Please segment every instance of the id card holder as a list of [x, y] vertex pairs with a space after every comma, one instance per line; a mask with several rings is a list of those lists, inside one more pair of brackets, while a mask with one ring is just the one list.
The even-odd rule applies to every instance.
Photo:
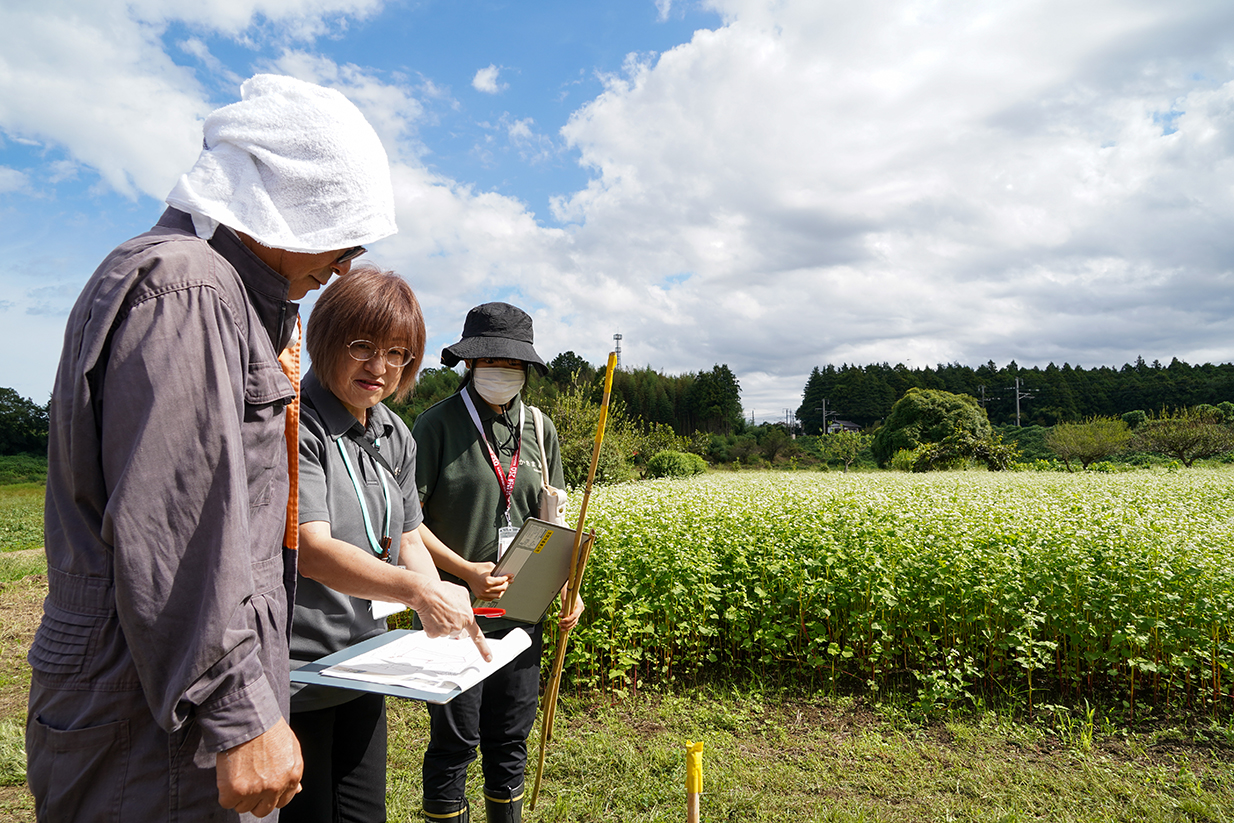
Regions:
[[505, 526], [498, 529], [498, 551], [497, 558], [500, 560], [519, 532], [519, 528], [511, 526]]

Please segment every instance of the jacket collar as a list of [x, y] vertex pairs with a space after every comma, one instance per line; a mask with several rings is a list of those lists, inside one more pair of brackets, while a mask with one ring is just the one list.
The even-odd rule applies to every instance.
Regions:
[[[208, 244], [237, 271], [249, 297], [251, 304], [277, 351], [284, 349], [291, 339], [298, 315], [298, 305], [287, 300], [289, 285], [287, 280], [263, 262], [245, 246], [231, 229], [220, 225]], [[157, 225], [195, 235], [195, 229], [190, 214], [170, 207], [165, 210]]]

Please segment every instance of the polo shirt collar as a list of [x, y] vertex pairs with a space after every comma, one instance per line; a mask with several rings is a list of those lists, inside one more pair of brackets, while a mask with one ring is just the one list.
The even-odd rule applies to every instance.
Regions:
[[314, 369], [310, 367], [301, 384], [303, 394], [317, 412], [319, 418], [328, 435], [334, 439], [347, 435], [354, 438], [363, 436], [370, 440], [389, 436], [394, 428], [391, 424], [377, 422], [376, 406], [370, 411], [367, 431], [361, 424], [332, 392], [322, 384]]

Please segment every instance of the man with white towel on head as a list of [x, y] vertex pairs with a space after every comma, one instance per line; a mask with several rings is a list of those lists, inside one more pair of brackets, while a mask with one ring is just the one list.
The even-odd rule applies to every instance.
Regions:
[[[166, 198], [169, 207], [152, 230], [115, 248], [86, 284], [69, 318], [51, 402], [45, 530], [49, 593], [29, 658], [33, 670], [26, 735], [29, 785], [42, 821], [219, 821], [271, 815], [299, 790], [301, 751], [285, 720], [289, 701], [288, 615], [296, 573], [295, 447], [299, 353], [297, 300], [348, 269], [365, 245], [396, 232], [389, 163], [377, 135], [356, 107], [338, 92], [287, 77], [259, 75], [243, 83], [241, 101], [214, 111], [205, 121], [202, 155]], [[431, 634], [478, 633], [465, 589], [425, 577], [417, 609]]]

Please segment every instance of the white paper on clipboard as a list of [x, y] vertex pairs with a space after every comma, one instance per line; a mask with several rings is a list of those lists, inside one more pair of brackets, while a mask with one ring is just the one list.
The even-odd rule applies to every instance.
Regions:
[[569, 576], [571, 555], [573, 550], [575, 530], [535, 518], [528, 518], [492, 572], [492, 576], [513, 575], [506, 592], [496, 601], [475, 601], [475, 606], [494, 606], [505, 609], [505, 618], [523, 623], [535, 623], [540, 621]]

